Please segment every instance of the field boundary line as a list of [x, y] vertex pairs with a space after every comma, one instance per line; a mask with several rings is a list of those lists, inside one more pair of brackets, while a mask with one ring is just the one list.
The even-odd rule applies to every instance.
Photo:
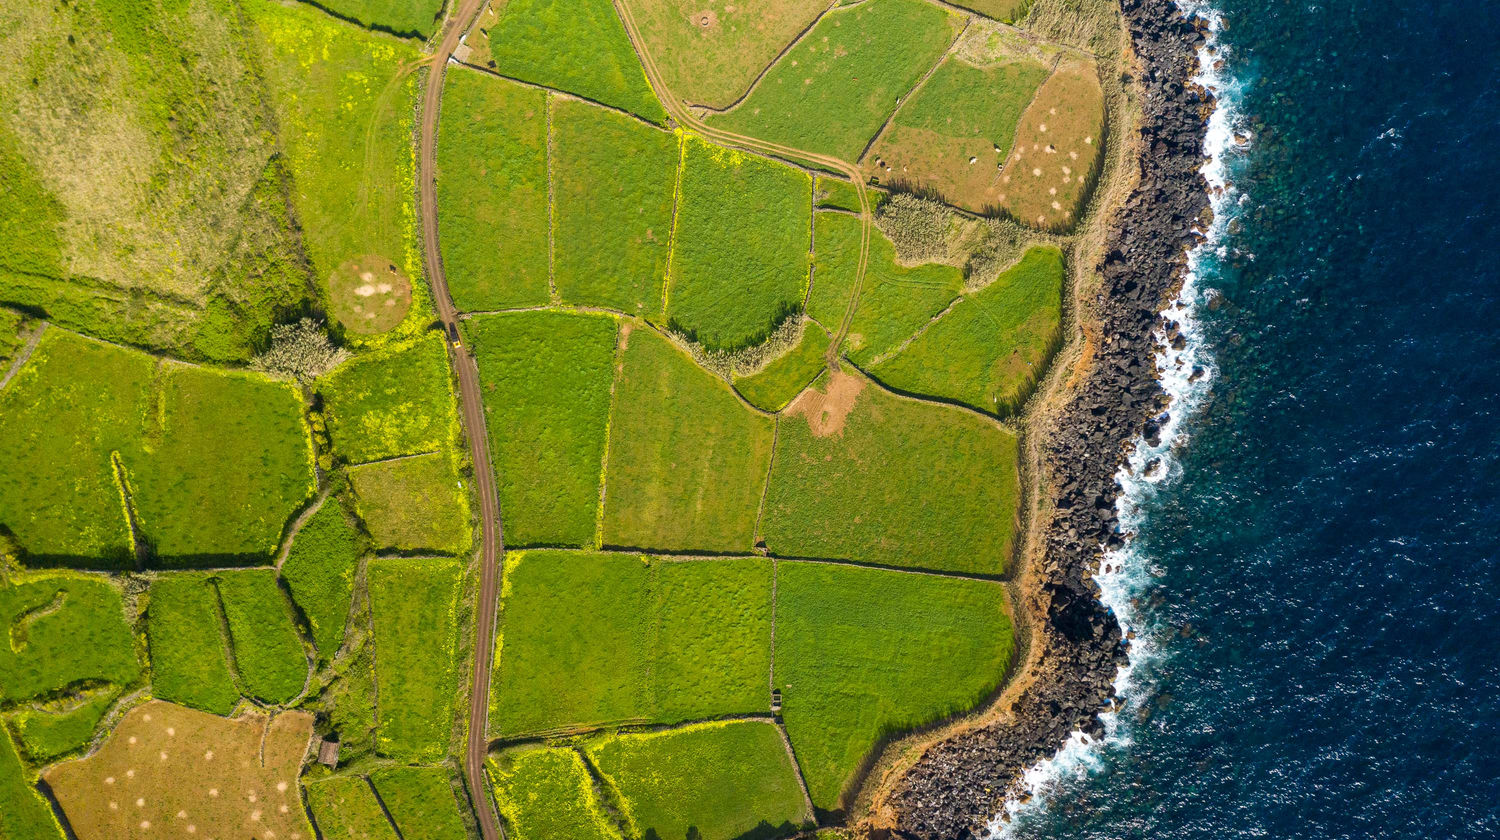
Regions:
[[769, 72], [798, 44], [804, 40], [817, 25], [832, 12], [840, 7], [840, 0], [832, 0], [826, 8], [821, 12], [779, 52], [761, 70], [742, 94], [730, 103], [721, 108], [683, 101], [685, 107], [699, 110], [716, 115], [726, 114], [738, 108], [755, 90]]
[[351, 469], [379, 464], [418, 458], [441, 454], [441, 450], [434, 450], [432, 451], [415, 453], [385, 457], [364, 462], [346, 465], [346, 469]]
[[491, 740], [490, 749], [497, 749], [543, 743], [558, 738], [584, 737], [606, 732], [621, 734], [654, 734], [719, 723], [746, 722], [757, 722], [776, 723], [776, 716], [768, 712], [734, 712], [711, 717], [695, 718], [671, 723], [633, 722], [629, 719], [616, 722], [609, 721], [585, 724], [575, 727], [562, 727], [517, 735], [510, 737], [500, 736]]
[[575, 314], [604, 314], [633, 320], [639, 316], [606, 306], [582, 304], [572, 304], [562, 301], [554, 304], [515, 307], [489, 310], [477, 310], [460, 313], [456, 316], [458, 320], [469, 320], [476, 316], [488, 316], [541, 311]]
[[949, 313], [968, 296], [961, 291], [939, 311], [897, 346], [883, 353], [879, 354], [861, 366], [861, 369], [875, 367], [898, 356], [940, 320]]
[[777, 720], [774, 725], [783, 743], [804, 800], [805, 813], [808, 820], [816, 822], [816, 812], [799, 762], [783, 721]]
[[913, 97], [917, 95], [935, 73], [954, 53], [956, 48], [972, 23], [973, 18], [971, 14], [965, 14], [963, 25], [942, 54], [914, 85], [897, 99], [897, 104], [882, 125], [868, 141], [855, 160], [855, 165], [862, 165], [878, 140], [887, 133], [897, 116]]
[[556, 212], [555, 137], [554, 123], [555, 95], [547, 92], [544, 96], [545, 129], [546, 133], [547, 203], [548, 229], [547, 243], [548, 249], [548, 278], [550, 299], [554, 303], [561, 302], [556, 281], [556, 236], [557, 216]]
[[4, 377], [0, 381], [0, 390], [4, 389], [32, 356], [43, 334], [51, 323], [43, 319], [28, 338], [26, 343], [10, 365]]
[[1007, 573], [993, 574], [917, 568], [846, 559], [783, 555], [773, 555], [776, 562], [784, 562], [843, 566], [921, 576], [945, 578], [997, 584], [1009, 584], [1010, 578]]
[[558, 98], [573, 100], [584, 103], [624, 116], [658, 131], [666, 132], [670, 131], [660, 124], [653, 122], [627, 110], [575, 93], [543, 84], [528, 81], [499, 72], [494, 69], [475, 64], [451, 56], [450, 63], [521, 86], [549, 93]]
[[599, 486], [594, 539], [594, 548], [597, 550], [602, 547], [609, 461], [611, 448], [610, 441], [613, 425], [613, 416], [618, 386], [623, 374], [625, 348], [628, 338], [627, 324], [617, 321], [617, 329], [616, 343], [612, 367], [612, 376], [610, 390], [610, 406], [607, 412], [599, 473]]
[[686, 132], [679, 132], [677, 136], [679, 151], [679, 159], [674, 176], [672, 220], [669, 235], [667, 262], [662, 281], [662, 302], [661, 317], [664, 322], [667, 318], [672, 272], [678, 239], [678, 227], [681, 205], [682, 186], [685, 169], [685, 159], [687, 139]]
[[333, 10], [317, 0], [296, 0], [292, 5], [306, 6], [311, 7], [328, 16], [362, 30], [375, 34], [392, 37], [405, 41], [414, 41], [420, 44], [424, 44], [430, 39], [415, 31], [399, 31], [389, 27], [373, 23], [367, 24], [356, 19]]
[[366, 783], [392, 830], [398, 840], [405, 840], [404, 835], [385, 801], [369, 775], [360, 776]]
[[619, 805], [626, 801], [620, 791], [602, 772], [596, 765], [586, 749], [580, 745], [574, 744], [567, 747], [576, 754], [590, 779], [591, 785], [590, 793], [594, 796], [600, 809], [617, 832], [619, 837], [626, 838], [633, 837], [636, 833], [630, 817]]
[[[782, 420], [781, 414], [779, 412], [774, 415], [773, 436], [771, 450], [759, 500], [754, 529], [752, 535], [752, 546], [762, 541], [761, 526], [763, 521], [765, 505], [769, 490], [769, 486], [774, 466], [779, 438], [779, 430]], [[802, 390], [807, 389], [805, 384]], [[818, 375], [821, 376], [821, 370]]]
[[578, 554], [605, 553], [637, 557], [664, 562], [713, 562], [740, 559], [758, 559], [776, 562], [810, 563], [848, 566], [909, 574], [960, 579], [989, 583], [1008, 583], [1011, 579], [1010, 570], [995, 574], [929, 569], [839, 558], [770, 553], [762, 554], [755, 551], [714, 553], [701, 551], [678, 551], [645, 549], [637, 547], [605, 546], [595, 549], [572, 547], [553, 547], [545, 550], [553, 553]]
[[328, 484], [317, 495], [313, 503], [303, 510], [292, 522], [287, 529], [283, 542], [276, 555], [273, 567], [276, 571], [279, 579], [282, 567], [289, 554], [294, 540], [306, 523], [319, 511], [329, 498], [332, 487]]
[[971, 405], [948, 398], [913, 393], [891, 386], [874, 373], [846, 358], [852, 368], [854, 368], [872, 385], [894, 397], [911, 402], [958, 410], [970, 414], [1019, 438], [1023, 434], [1017, 419], [1022, 414], [1018, 409], [1003, 417], [983, 411]]

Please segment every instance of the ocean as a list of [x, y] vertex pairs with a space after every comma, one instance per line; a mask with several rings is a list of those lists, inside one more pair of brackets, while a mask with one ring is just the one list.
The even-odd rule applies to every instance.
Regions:
[[1219, 23], [1204, 75], [1224, 101], [1209, 134], [1217, 220], [1173, 315], [1187, 326], [1188, 344], [1166, 350], [1160, 364], [1175, 401], [1162, 447], [1140, 453], [1125, 472], [1121, 517], [1133, 538], [1100, 569], [1105, 600], [1135, 636], [1131, 665], [1117, 683], [1125, 702], [1100, 743], [1077, 740], [1030, 775], [1036, 797], [1012, 807], [995, 832], [1008, 838], [1500, 838], [1500, 197], [1500, 2], [1213, 0], [1194, 9]]

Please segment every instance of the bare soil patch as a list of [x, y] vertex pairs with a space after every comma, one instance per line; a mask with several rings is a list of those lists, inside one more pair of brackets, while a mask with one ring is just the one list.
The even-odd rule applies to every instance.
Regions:
[[813, 387], [805, 391], [787, 407], [786, 412], [787, 416], [803, 416], [815, 437], [826, 437], [841, 434], [848, 416], [852, 411], [866, 385], [862, 378], [840, 371], [833, 371], [822, 392]]
[[329, 299], [333, 316], [349, 331], [366, 335], [386, 332], [401, 323], [410, 308], [412, 292], [411, 282], [393, 261], [377, 255], [367, 255], [342, 263], [329, 277]]
[[307, 840], [314, 836], [302, 806], [297, 779], [312, 734], [313, 716], [301, 711], [284, 712], [273, 719], [255, 712], [231, 720], [162, 701], [151, 701], [130, 711], [95, 755], [58, 765], [44, 774], [80, 840], [111, 840], [135, 836], [234, 837], [261, 840]]

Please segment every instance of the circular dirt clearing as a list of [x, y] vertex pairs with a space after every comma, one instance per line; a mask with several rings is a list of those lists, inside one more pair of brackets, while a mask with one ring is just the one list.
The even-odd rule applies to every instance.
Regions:
[[408, 312], [411, 302], [411, 281], [391, 261], [379, 256], [369, 255], [342, 263], [330, 276], [328, 289], [332, 314], [348, 331], [360, 334], [374, 334], [386, 332], [400, 323]]

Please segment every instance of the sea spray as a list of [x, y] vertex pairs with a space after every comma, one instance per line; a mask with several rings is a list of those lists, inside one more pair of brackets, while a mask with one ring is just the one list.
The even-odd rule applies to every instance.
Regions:
[[992, 838], [1010, 837], [1047, 808], [1048, 799], [1064, 794], [1065, 783], [1101, 769], [1109, 752], [1128, 749], [1132, 741], [1132, 726], [1153, 694], [1148, 675], [1169, 657], [1172, 629], [1158, 624], [1138, 605], [1159, 571], [1134, 538], [1158, 489], [1180, 477], [1181, 465], [1175, 454], [1189, 441], [1188, 421], [1207, 397], [1215, 371], [1198, 315], [1216, 294], [1203, 283], [1214, 275], [1218, 261], [1227, 255], [1226, 236], [1235, 213], [1245, 200], [1229, 178], [1229, 167], [1249, 145], [1249, 135], [1237, 129], [1241, 91], [1238, 83], [1224, 74], [1226, 51], [1218, 36], [1224, 24], [1220, 13], [1207, 2], [1179, 2], [1184, 14], [1204, 21], [1208, 38], [1198, 53], [1199, 70], [1193, 81], [1213, 94], [1217, 104], [1209, 119], [1203, 145], [1207, 160], [1200, 171], [1209, 187], [1213, 221], [1190, 251], [1178, 296], [1161, 312], [1163, 325], [1155, 332], [1155, 364], [1160, 384], [1168, 399], [1167, 409], [1155, 419], [1156, 434], [1136, 436], [1130, 454], [1115, 476], [1121, 491], [1115, 503], [1125, 544], [1110, 551], [1101, 546], [1102, 559], [1093, 578], [1100, 588], [1100, 601], [1111, 611], [1129, 640], [1128, 661], [1118, 670], [1113, 685], [1117, 702], [1100, 716], [1105, 732], [1101, 739], [1075, 731], [1054, 756], [1026, 770], [1017, 787], [988, 828]]

